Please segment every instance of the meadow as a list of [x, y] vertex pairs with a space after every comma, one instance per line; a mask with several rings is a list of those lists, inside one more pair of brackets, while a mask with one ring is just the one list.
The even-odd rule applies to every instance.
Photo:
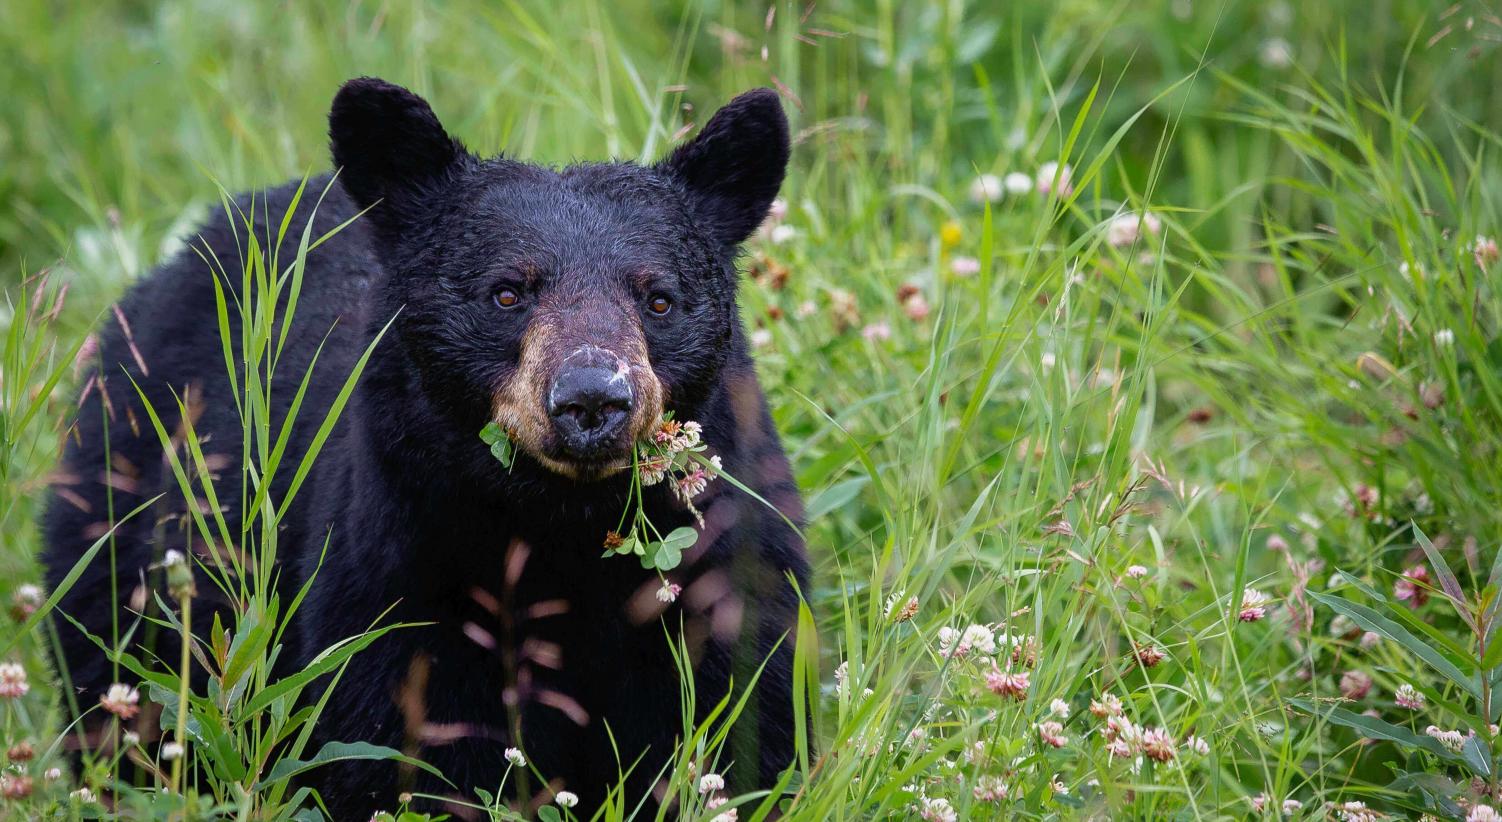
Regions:
[[[249, 650], [237, 709], [195, 714], [183, 751], [137, 744], [71, 772], [64, 744], [78, 711], [53, 660], [59, 619], [40, 580], [37, 516], [88, 370], [86, 338], [127, 286], [181, 246], [221, 196], [327, 170], [327, 102], [345, 78], [377, 74], [424, 94], [472, 149], [557, 165], [586, 158], [657, 159], [739, 90], [775, 86], [796, 131], [792, 166], [776, 214], [748, 244], [740, 296], [759, 371], [808, 507], [807, 539], [816, 570], [800, 635], [800, 681], [814, 693], [813, 736], [780, 792], [726, 797], [703, 791], [687, 766], [668, 774], [683, 819], [869, 819], [1501, 818], [1502, 618], [1502, 250], [1502, 18], [1492, 3], [1107, 0], [994, 3], [831, 0], [815, 3], [578, 2], [193, 2], [9, 3], [0, 40], [0, 418], [0, 818], [320, 819], [315, 800], [288, 779], [317, 758], [298, 744], [316, 717], [265, 710], [269, 647]], [[122, 666], [121, 680], [174, 718], [201, 698]], [[571, 817], [568, 807], [516, 808], [476, 795], [481, 818]], [[657, 816], [630, 796], [600, 818]], [[241, 648], [256, 629], [253, 609], [228, 631]], [[687, 740], [684, 766], [714, 740]], [[250, 446], [244, 472], [266, 467]]]

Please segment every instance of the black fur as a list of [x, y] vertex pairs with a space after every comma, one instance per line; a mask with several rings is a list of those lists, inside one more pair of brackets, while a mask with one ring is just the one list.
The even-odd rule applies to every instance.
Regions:
[[[603, 536], [621, 521], [627, 485], [622, 477], [583, 484], [550, 472], [524, 455], [507, 472], [478, 440], [495, 387], [513, 375], [526, 313], [500, 313], [491, 298], [499, 284], [527, 274], [528, 287], [561, 299], [602, 294], [640, 303], [648, 291], [672, 295], [675, 310], [644, 325], [651, 361], [678, 419], [698, 419], [727, 470], [797, 522], [802, 506], [756, 379], [736, 308], [735, 248], [762, 219], [781, 182], [788, 155], [787, 125], [774, 93], [759, 89], [732, 101], [693, 141], [653, 168], [615, 162], [551, 170], [500, 158], [476, 159], [447, 135], [425, 102], [404, 89], [364, 77], [342, 88], [330, 114], [332, 153], [341, 171], [315, 218], [315, 236], [368, 208], [368, 214], [311, 252], [294, 324], [272, 392], [280, 420], [319, 342], [324, 345], [287, 453], [303, 454], [343, 379], [375, 334], [396, 317], [277, 536], [283, 604], [308, 575], [318, 574], [282, 658], [301, 662], [378, 622], [433, 623], [397, 630], [355, 657], [318, 727], [322, 740], [366, 740], [413, 752], [438, 766], [472, 802], [474, 787], [496, 788], [506, 746], [519, 744], [552, 785], [597, 804], [619, 773], [607, 726], [621, 756], [633, 797], [649, 790], [681, 727], [679, 691], [666, 637], [683, 632], [691, 650], [700, 716], [771, 657], [725, 762], [733, 788], [768, 786], [793, 759], [792, 636], [798, 602], [789, 578], [807, 582], [802, 543], [781, 516], [720, 480], [701, 501], [705, 532], [672, 577], [684, 595], [666, 610], [653, 596], [657, 578], [629, 558], [600, 558]], [[82, 404], [46, 521], [48, 578], [56, 583], [105, 526], [109, 481], [116, 515], [165, 490], [167, 503], [121, 528], [115, 549], [122, 626], [134, 588], [162, 589], [150, 568], [166, 547], [204, 552], [188, 528], [162, 453], [126, 375], [138, 380], [170, 431], [178, 426], [172, 391], [190, 390], [203, 449], [226, 464], [218, 497], [238, 523], [240, 430], [216, 329], [211, 272], [197, 254], [186, 251], [135, 286], [120, 304], [131, 335], [112, 317], [102, 331], [98, 365], [108, 404], [95, 384]], [[404, 788], [448, 792], [440, 784], [384, 763], [352, 763], [315, 771], [314, 782], [338, 819], [365, 818]], [[61, 606], [102, 637], [110, 634], [110, 566], [102, 553]], [[89, 706], [111, 682], [109, 664], [72, 626], [63, 626], [65, 658], [81, 703]], [[223, 260], [237, 289], [241, 238], [221, 217], [206, 224], [194, 246]], [[257, 215], [255, 232], [275, 230], [295, 188], [289, 185], [238, 204]], [[647, 490], [647, 514], [664, 531], [693, 520], [660, 486]], [[154, 655], [177, 659], [171, 636], [152, 637]], [[311, 216], [311, 193], [298, 206], [295, 228]], [[285, 467], [273, 488], [281, 499], [293, 472]], [[284, 264], [294, 252], [296, 230], [280, 250]], [[216, 605], [200, 570], [200, 599]], [[519, 712], [520, 741], [507, 705]]]

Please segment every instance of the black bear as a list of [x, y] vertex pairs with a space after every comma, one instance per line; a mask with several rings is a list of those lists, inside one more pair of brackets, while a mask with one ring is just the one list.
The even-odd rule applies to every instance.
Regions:
[[[409, 789], [475, 801], [475, 787], [494, 791], [507, 765], [506, 748], [517, 745], [547, 781], [519, 799], [536, 804], [565, 789], [595, 807], [624, 775], [628, 796], [650, 796], [683, 729], [682, 695], [691, 684], [698, 717], [754, 679], [756, 688], [719, 764], [733, 788], [769, 787], [794, 759], [793, 631], [808, 562], [797, 528], [802, 506], [749, 355], [736, 299], [738, 247], [763, 221], [782, 182], [791, 144], [778, 95], [763, 88], [735, 97], [692, 139], [652, 166], [618, 162], [545, 168], [502, 157], [477, 158], [447, 133], [423, 98], [375, 78], [358, 78], [340, 88], [329, 115], [335, 177], [323, 177], [295, 204], [293, 226], [313, 217], [313, 237], [350, 223], [308, 254], [299, 300], [272, 383], [273, 418], [285, 419], [305, 370], [315, 365], [286, 453], [302, 454], [357, 359], [389, 323], [342, 415], [276, 533], [275, 571], [284, 605], [311, 574], [314, 581], [284, 640], [291, 671], [337, 641], [383, 624], [406, 623], [352, 658], [317, 726], [323, 740], [369, 741], [414, 754], [440, 769], [457, 790], [410, 768], [377, 761], [346, 762], [313, 772], [312, 781], [336, 819], [363, 819]], [[180, 398], [206, 462], [224, 477], [237, 477], [243, 433], [216, 318], [215, 276], [234, 301], [245, 232], [273, 233], [298, 187], [289, 185], [236, 203], [254, 225], [213, 218], [187, 249], [130, 290], [101, 332], [96, 377], [86, 388], [45, 522], [50, 581], [55, 585], [116, 516], [165, 491], [159, 507], [119, 528], [108, 563], [100, 554], [59, 608], [102, 638], [156, 606], [163, 551], [179, 548], [207, 568], [216, 549], [196, 535], [132, 380], [180, 439]], [[666, 579], [629, 557], [601, 557], [604, 544], [630, 507], [635, 443], [691, 420], [727, 474], [762, 500], [721, 479], [676, 495], [663, 483], [642, 487], [640, 510], [660, 533], [693, 525], [698, 537]], [[85, 708], [110, 685], [111, 665], [88, 638], [61, 622], [67, 674]], [[504, 427], [516, 453], [508, 467], [477, 436], [490, 422]], [[240, 522], [242, 491], [237, 481], [216, 494], [230, 524]], [[176, 660], [171, 631], [155, 631], [151, 656]], [[673, 652], [685, 648], [693, 682], [682, 682]], [[285, 497], [292, 471], [281, 471], [271, 498]], [[205, 609], [224, 607], [200, 581]], [[241, 328], [232, 308], [230, 336], [238, 344]]]

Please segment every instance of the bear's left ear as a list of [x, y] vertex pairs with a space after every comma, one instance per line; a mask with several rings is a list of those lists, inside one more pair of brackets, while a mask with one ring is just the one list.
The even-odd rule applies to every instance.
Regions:
[[419, 205], [413, 201], [439, 184], [468, 156], [461, 143], [449, 137], [426, 101], [407, 89], [376, 78], [360, 77], [345, 83], [334, 98], [328, 118], [332, 158], [342, 184], [362, 210], [376, 204], [369, 216], [381, 229], [398, 229], [405, 221], [404, 216]]
[[721, 244], [730, 248], [741, 243], [763, 222], [783, 180], [790, 152], [789, 126], [778, 96], [772, 89], [762, 88], [745, 92], [720, 109], [693, 140], [677, 148], [658, 167], [682, 182], [696, 199], [703, 218]]

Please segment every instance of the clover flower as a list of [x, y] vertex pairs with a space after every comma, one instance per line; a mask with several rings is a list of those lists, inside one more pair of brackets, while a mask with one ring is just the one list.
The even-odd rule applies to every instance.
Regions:
[[1069, 165], [1056, 162], [1047, 162], [1041, 166], [1035, 178], [1036, 186], [1038, 193], [1045, 195], [1057, 193], [1059, 197], [1067, 197], [1073, 192], [1072, 183], [1072, 169]]
[[1424, 695], [1416, 690], [1411, 684], [1403, 683], [1396, 691], [1393, 698], [1398, 706], [1415, 711], [1421, 710], [1425, 707], [1426, 699]]
[[1247, 587], [1243, 592], [1241, 608], [1238, 614], [1238, 619], [1243, 622], [1253, 622], [1261, 620], [1266, 616], [1266, 607], [1270, 600], [1268, 596], [1260, 591]]
[[1027, 691], [1030, 685], [1030, 675], [1027, 671], [1015, 672], [1002, 671], [993, 664], [991, 671], [987, 672], [985, 676], [986, 686], [993, 694], [1018, 701], [1025, 700]]
[[521, 750], [515, 747], [507, 747], [504, 751], [504, 757], [508, 763], [512, 766], [520, 768], [526, 766], [526, 760], [524, 755]]
[[920, 808], [920, 817], [927, 822], [955, 822], [958, 818], [957, 812], [948, 800], [940, 797], [922, 797]]
[[1050, 720], [1038, 724], [1037, 729], [1041, 740], [1046, 744], [1055, 748], [1063, 748], [1068, 742], [1068, 737], [1063, 734], [1064, 728], [1061, 722]]
[[1110, 692], [1103, 694], [1099, 700], [1092, 700], [1089, 707], [1090, 714], [1102, 719], [1114, 716], [1120, 716], [1123, 711], [1123, 704], [1119, 698]]
[[672, 466], [671, 460], [665, 456], [651, 456], [640, 460], [638, 469], [642, 486], [652, 486], [661, 482], [666, 476], [668, 471]]
[[1187, 736], [1184, 743], [1185, 749], [1199, 756], [1208, 756], [1210, 752], [1210, 747], [1207, 741], [1200, 737], [1193, 735]]
[[1130, 565], [1126, 571], [1126, 577], [1133, 579], [1141, 579], [1147, 576], [1148, 570], [1145, 566], [1139, 565]]
[[714, 773], [706, 773], [700, 779], [698, 785], [698, 790], [701, 795], [724, 790], [726, 786], [725, 780], [721, 775]]
[[1364, 802], [1356, 801], [1351, 801], [1335, 807], [1336, 814], [1344, 822], [1376, 822], [1380, 818], [1378, 814], [1367, 807]]
[[1427, 588], [1430, 578], [1427, 567], [1423, 565], [1417, 565], [1407, 569], [1394, 585], [1393, 591], [1395, 599], [1408, 602], [1411, 608], [1421, 607], [1427, 602], [1429, 595]]
[[177, 742], [171, 741], [163, 744], [160, 749], [160, 758], [166, 761], [170, 761], [178, 759], [182, 757], [185, 751], [184, 746]]
[[39, 586], [29, 583], [18, 586], [12, 594], [10, 614], [18, 622], [26, 620], [38, 610], [44, 601], [43, 591]]
[[2, 774], [0, 778], [0, 796], [6, 799], [17, 800], [24, 799], [31, 795], [33, 788], [33, 778], [22, 774]]
[[1049, 708], [1050, 715], [1056, 716], [1062, 719], [1066, 719], [1070, 716], [1071, 712], [1070, 706], [1065, 700], [1057, 698], [1051, 701]]
[[568, 791], [558, 791], [554, 797], [554, 802], [561, 807], [566, 809], [575, 807], [578, 804], [579, 798], [575, 793]]
[[1156, 666], [1166, 657], [1165, 653], [1154, 645], [1137, 646], [1135, 653], [1137, 661], [1145, 668], [1151, 668]]
[[1034, 188], [1034, 180], [1024, 172], [1010, 172], [1003, 179], [1003, 186], [1008, 193], [1014, 195], [1026, 194]]
[[1001, 178], [994, 174], [985, 173], [978, 176], [971, 182], [968, 192], [970, 200], [974, 203], [979, 204], [987, 202], [996, 202], [1001, 201], [1004, 189]]
[[19, 663], [0, 663], [0, 699], [17, 699], [26, 694], [30, 687], [25, 669]]
[[1478, 267], [1484, 270], [1488, 269], [1490, 265], [1502, 257], [1502, 250], [1495, 239], [1489, 237], [1478, 235], [1473, 246], [1473, 256]]
[[670, 604], [676, 601], [682, 590], [681, 584], [664, 581], [660, 588], [655, 593], [655, 598], [660, 602], [666, 604]]
[[981, 263], [977, 258], [966, 256], [956, 256], [950, 262], [950, 269], [951, 273], [958, 277], [968, 277], [976, 275], [981, 270]]
[[921, 604], [917, 596], [911, 596], [898, 607], [898, 601], [901, 595], [899, 591], [888, 597], [884, 610], [890, 620], [895, 623], [909, 622], [917, 613]]
[[1466, 822], [1502, 822], [1502, 814], [1499, 813], [1489, 805], [1477, 804], [1472, 807], [1466, 818]]
[[1143, 732], [1139, 743], [1143, 753], [1150, 758], [1161, 763], [1165, 763], [1175, 758], [1177, 754], [1177, 748], [1174, 738], [1163, 728], [1152, 728]]
[[1459, 753], [1464, 746], [1466, 737], [1457, 730], [1444, 730], [1430, 724], [1425, 730], [1426, 735], [1436, 740], [1452, 752]]
[[1150, 212], [1144, 212], [1140, 215], [1134, 212], [1128, 212], [1114, 216], [1107, 224], [1106, 231], [1108, 245], [1118, 248], [1134, 245], [1143, 234], [1156, 235], [1161, 231], [1162, 225], [1161, 220]]
[[988, 774], [978, 777], [972, 791], [973, 796], [977, 801], [988, 802], [999, 802], [1007, 798], [1009, 789], [1001, 776]]
[[681, 477], [677, 479], [672, 487], [676, 495], [685, 503], [691, 503], [694, 498], [705, 490], [708, 482], [711, 477], [702, 465], [695, 464]]
[[123, 720], [128, 720], [136, 716], [139, 710], [139, 693], [136, 689], [122, 683], [113, 683], [100, 698], [100, 704], [107, 712], [115, 715]]
[[1339, 684], [1340, 692], [1344, 698], [1354, 701], [1359, 701], [1367, 696], [1373, 684], [1371, 677], [1363, 671], [1351, 670], [1342, 675]]

